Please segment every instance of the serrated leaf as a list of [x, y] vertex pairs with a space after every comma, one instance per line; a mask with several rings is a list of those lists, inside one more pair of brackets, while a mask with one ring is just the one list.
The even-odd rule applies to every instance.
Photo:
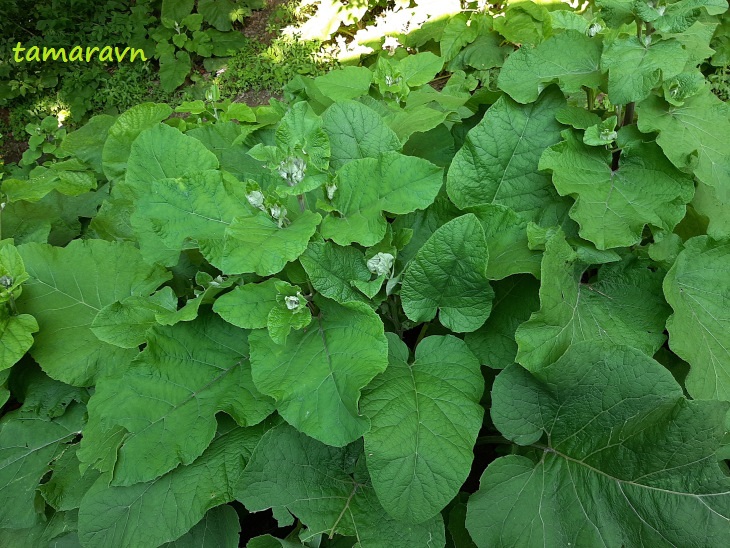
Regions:
[[315, 290], [324, 296], [342, 304], [353, 301], [365, 302], [363, 295], [354, 289], [353, 282], [368, 283], [373, 275], [367, 268], [365, 257], [361, 251], [354, 247], [342, 247], [327, 241], [312, 241], [299, 259]]
[[330, 445], [343, 446], [360, 437], [369, 427], [369, 420], [359, 413], [358, 402], [362, 388], [387, 367], [387, 349], [382, 322], [372, 309], [363, 303], [350, 303], [346, 306], [316, 296], [314, 301], [321, 311], [307, 329], [290, 333], [285, 345], [276, 344], [264, 330], [253, 331], [250, 336], [252, 373], [257, 389], [277, 400], [277, 410], [286, 421], [308, 435]]
[[[109, 431], [118, 426], [126, 429], [111, 480], [114, 485], [129, 485], [152, 480], [181, 464], [187, 465], [200, 456], [213, 438], [216, 428], [215, 413], [226, 412], [242, 426], [256, 425], [273, 411], [272, 401], [255, 388], [251, 380], [246, 333], [211, 314], [189, 322], [183, 322], [171, 327], [157, 327], [150, 333], [146, 348], [125, 371], [112, 377], [99, 380], [89, 404], [89, 423], [92, 428], [98, 423], [103, 431]], [[100, 443], [95, 431], [84, 436], [81, 447], [90, 452]]]
[[75, 405], [61, 417], [51, 420], [39, 417], [20, 417], [17, 412], [5, 415], [0, 423], [0, 495], [5, 501], [12, 502], [0, 505], [0, 528], [20, 529], [31, 527], [42, 520], [42, 516], [35, 506], [36, 488], [49, 468], [49, 463], [64, 450], [63, 445], [69, 442], [80, 433], [85, 409], [83, 405]]
[[686, 206], [695, 192], [692, 178], [676, 169], [665, 157], [659, 147], [653, 143], [637, 143], [623, 148], [617, 170], [612, 169], [612, 153], [604, 148], [588, 146], [581, 142], [573, 131], [566, 131], [562, 142], [547, 149], [540, 159], [539, 168], [552, 171], [553, 184], [561, 195], [569, 195], [577, 200], [570, 210], [570, 215], [580, 226], [579, 234], [596, 245], [599, 250], [630, 246], [641, 242], [643, 229], [647, 224], [670, 231], [685, 217]]
[[432, 320], [439, 310], [439, 321], [446, 327], [456, 332], [467, 332], [476, 330], [485, 322], [491, 310], [494, 295], [486, 274], [489, 255], [483, 229], [475, 215], [466, 214], [445, 224], [434, 233], [418, 252], [405, 271], [401, 296], [403, 309], [410, 320], [418, 323]]
[[498, 375], [493, 388], [492, 418], [498, 429], [517, 444], [534, 447], [533, 458], [516, 455], [499, 458], [482, 475], [480, 490], [469, 499], [466, 525], [477, 546], [653, 546], [722, 545], [726, 537], [730, 508], [730, 481], [718, 465], [715, 454], [724, 425], [727, 403], [714, 401], [688, 401], [667, 369], [636, 349], [586, 341], [575, 345], [557, 362], [532, 375], [515, 364]]
[[530, 320], [520, 325], [516, 332], [516, 340], [519, 348], [516, 361], [531, 371], [536, 371], [554, 362], [567, 351], [569, 347], [581, 341], [598, 342], [604, 340], [632, 346], [652, 356], [664, 342], [664, 323], [670, 311], [661, 294], [662, 271], [652, 272], [648, 266], [632, 258], [602, 266], [595, 280], [586, 282], [580, 280], [588, 267], [579, 261], [575, 252], [566, 242], [562, 233], [558, 233], [547, 241], [542, 263], [540, 295], [540, 310], [532, 314]]
[[382, 118], [376, 111], [356, 101], [347, 101], [331, 105], [322, 115], [324, 129], [329, 136], [331, 151], [331, 165], [334, 169], [338, 169], [351, 160], [366, 158], [377, 158], [380, 153], [400, 150], [401, 144], [396, 134], [384, 123]]
[[[358, 468], [352, 477], [351, 453], [354, 449], [330, 447], [304, 435], [288, 425], [281, 425], [267, 433], [256, 448], [236, 490], [236, 499], [244, 503], [248, 509], [255, 512], [269, 508], [285, 508], [307, 525], [309, 538], [319, 534], [352, 536], [356, 538], [360, 546], [387, 546], [395, 548], [408, 548], [430, 545], [442, 548], [445, 543], [443, 523], [440, 514], [418, 526], [392, 519], [383, 509], [379, 502], [363, 467]], [[289, 474], [281, 474], [280, 470], [289, 470]]]
[[675, 312], [667, 321], [670, 349], [692, 366], [686, 381], [687, 389], [692, 398], [730, 400], [730, 341], [728, 335], [730, 331], [730, 287], [726, 274], [730, 268], [730, 243], [713, 240], [705, 235], [685, 241], [685, 249], [680, 254], [664, 280], [664, 295]]
[[211, 253], [204, 252], [212, 263], [227, 274], [255, 273], [261, 276], [268, 276], [279, 273], [288, 262], [296, 260], [306, 249], [310, 239], [314, 234], [322, 218], [317, 212], [305, 211], [288, 226], [282, 228], [266, 214], [258, 213], [253, 216], [236, 218], [225, 231], [225, 240], [219, 256], [213, 257]]
[[370, 247], [383, 239], [387, 224], [383, 213], [403, 214], [425, 208], [433, 202], [442, 184], [443, 170], [423, 159], [406, 156], [396, 152], [385, 152], [377, 158], [367, 158], [351, 161], [338, 170], [338, 188], [331, 203], [341, 216], [330, 214], [323, 221], [321, 231], [323, 236], [341, 245], [348, 245], [354, 242]]
[[591, 38], [572, 29], [562, 33], [556, 34], [535, 47], [525, 45], [510, 55], [505, 61], [498, 78], [498, 86], [517, 102], [527, 104], [534, 102], [545, 87], [552, 82], [557, 82], [563, 92], [567, 94], [579, 92], [583, 86], [595, 89], [600, 85], [602, 78], [600, 67], [602, 44], [600, 38]]
[[655, 131], [659, 132], [657, 142], [671, 162], [680, 169], [690, 166], [696, 178], [702, 182], [716, 189], [721, 200], [730, 200], [730, 148], [721, 145], [730, 141], [730, 105], [719, 100], [707, 87], [703, 92], [686, 99], [683, 106], [672, 106], [654, 95], [637, 105], [638, 126], [641, 131], [647, 133]]
[[557, 89], [551, 88], [544, 92], [536, 103], [524, 106], [518, 104], [506, 97], [501, 97], [487, 112], [483, 119], [468, 133], [466, 141], [455, 157], [448, 172], [446, 188], [450, 198], [460, 209], [491, 203], [507, 206], [530, 220], [546, 219], [550, 225], [557, 224], [564, 208], [553, 187], [549, 175], [538, 171], [538, 161], [543, 151], [560, 140], [561, 125], [555, 120], [555, 115], [565, 104], [565, 99]]
[[409, 363], [407, 346], [393, 334], [389, 334], [389, 367], [370, 383], [363, 395], [361, 406], [363, 414], [371, 419], [371, 430], [364, 435], [367, 467], [378, 499], [391, 517], [411, 523], [421, 523], [435, 516], [452, 500], [467, 477], [474, 457], [473, 448], [482, 423], [483, 410], [479, 404], [484, 385], [479, 363], [463, 341], [452, 336], [434, 336], [423, 339], [415, 350], [415, 362]]
[[249, 428], [233, 428], [219, 434], [201, 456], [188, 466], [180, 466], [167, 474], [147, 482], [128, 486], [109, 486], [109, 477], [103, 474], [83, 498], [79, 512], [79, 537], [84, 548], [106, 548], [110, 546], [155, 546], [175, 540], [187, 532], [200, 521], [209, 509], [233, 500], [234, 488], [254, 448], [268, 427], [263, 424]]
[[657, 86], [662, 79], [666, 80], [682, 72], [687, 61], [687, 53], [679, 42], [673, 39], [657, 41], [647, 45], [634, 36], [618, 38], [608, 44], [604, 50], [601, 60], [601, 68], [608, 71], [608, 99], [614, 104], [625, 104], [642, 100], [648, 97], [653, 88]]
[[148, 295], [171, 277], [161, 267], [152, 267], [144, 262], [138, 250], [130, 244], [108, 242], [101, 240], [73, 240], [65, 249], [42, 244], [26, 244], [18, 247], [30, 277], [24, 286], [24, 291], [17, 302], [19, 310], [32, 314], [38, 321], [39, 329], [31, 354], [49, 376], [75, 386], [87, 386], [93, 384], [97, 375], [114, 370], [131, 360], [137, 352], [131, 349], [121, 349], [98, 340], [91, 329], [92, 322], [101, 309], [107, 305], [133, 295]]
[[99, 477], [99, 473], [93, 470], [88, 470], [82, 475], [79, 470], [80, 463], [76, 454], [76, 447], [72, 447], [65, 450], [52, 464], [52, 475], [50, 479], [39, 487], [45, 501], [57, 511], [68, 511], [78, 508], [83, 496]]

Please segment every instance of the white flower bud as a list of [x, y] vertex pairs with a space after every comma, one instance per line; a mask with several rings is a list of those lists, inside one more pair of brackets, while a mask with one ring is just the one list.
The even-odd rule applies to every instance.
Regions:
[[307, 163], [300, 158], [292, 156], [281, 162], [278, 168], [278, 173], [290, 186], [294, 186], [302, 181], [304, 177]]
[[603, 30], [603, 26], [598, 23], [592, 23], [588, 28], [586, 32], [588, 36], [593, 37], [595, 36]]
[[13, 284], [13, 278], [9, 276], [5, 275], [4, 275], [0, 277], [0, 285], [6, 288], [10, 288]]
[[388, 274], [391, 270], [395, 259], [392, 254], [380, 252], [367, 261], [367, 266], [370, 272], [379, 276]]
[[332, 183], [333, 184], [327, 184], [326, 187], [327, 199], [332, 200], [337, 189], [338, 188], [336, 184]]
[[600, 134], [600, 138], [601, 140], [609, 142], [615, 140], [617, 137], [617, 132], [611, 130], [606, 129], [602, 130]]
[[285, 207], [276, 204], [272, 204], [269, 209], [271, 215], [276, 221], [282, 218], [286, 215], [287, 211]]
[[246, 196], [248, 201], [252, 206], [262, 210], [264, 209], [263, 205], [264, 201], [264, 197], [263, 192], [256, 190], [249, 192]]
[[300, 305], [300, 301], [299, 297], [295, 296], [285, 296], [285, 303], [288, 310], [294, 310], [298, 309]]

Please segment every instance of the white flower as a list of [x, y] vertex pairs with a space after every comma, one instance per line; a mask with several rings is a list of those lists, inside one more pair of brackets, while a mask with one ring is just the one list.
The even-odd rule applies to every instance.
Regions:
[[379, 276], [388, 274], [391, 270], [395, 259], [392, 254], [380, 252], [367, 261], [367, 266], [370, 272]]
[[608, 142], [615, 140], [617, 137], [617, 133], [618, 132], [607, 129], [603, 129], [600, 134], [600, 139], [604, 141], [610, 141]]
[[288, 310], [295, 310], [299, 308], [300, 304], [300, 300], [298, 296], [285, 296], [285, 303]]
[[5, 275], [3, 275], [0, 279], [0, 285], [6, 288], [10, 288], [13, 284], [13, 278], [9, 276]]
[[332, 183], [333, 184], [327, 184], [326, 187], [327, 199], [332, 200], [337, 189], [338, 188], [336, 184]]
[[593, 37], [600, 33], [603, 28], [599, 23], [592, 23], [588, 28], [586, 32], [588, 36]]
[[263, 192], [256, 190], [250, 192], [246, 195], [248, 202], [254, 207], [259, 209], [264, 210], [264, 206], [263, 205], [264, 201], [264, 197]]
[[278, 173], [290, 186], [294, 186], [303, 180], [307, 163], [299, 157], [291, 156], [281, 162], [278, 168]]
[[276, 220], [280, 220], [285, 216], [287, 212], [286, 208], [277, 204], [272, 204], [269, 208], [271, 216]]

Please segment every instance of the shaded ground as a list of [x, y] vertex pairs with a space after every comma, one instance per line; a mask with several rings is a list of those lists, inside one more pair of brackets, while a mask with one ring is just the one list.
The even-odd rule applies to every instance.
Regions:
[[[271, 15], [279, 6], [285, 3], [285, 0], [268, 0], [266, 8], [255, 12], [251, 16], [246, 19], [242, 32], [247, 38], [257, 41], [268, 46], [277, 35], [271, 32], [267, 32], [267, 25]], [[250, 106], [267, 105], [271, 98], [281, 99], [282, 95], [266, 90], [249, 90], [236, 96], [233, 101], [240, 102], [244, 102]]]
[[[267, 25], [272, 14], [280, 5], [284, 4], [286, 0], [268, 0], [267, 5], [264, 9], [256, 11], [245, 20], [242, 32], [249, 39], [268, 45], [276, 37], [276, 33], [267, 31]], [[0, 156], [6, 164], [19, 162], [24, 151], [28, 149], [27, 140], [27, 135], [13, 135], [10, 131], [5, 131], [0, 142]], [[281, 99], [283, 95], [266, 90], [250, 90], [240, 94], [233, 99], [237, 102], [244, 102], [251, 106], [267, 105], [271, 98]], [[10, 108], [0, 108], [0, 125], [8, 127]]]

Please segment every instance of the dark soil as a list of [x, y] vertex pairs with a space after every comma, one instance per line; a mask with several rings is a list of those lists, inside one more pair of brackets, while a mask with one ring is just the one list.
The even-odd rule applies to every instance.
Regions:
[[[265, 8], [254, 12], [251, 16], [246, 19], [242, 32], [247, 38], [259, 42], [264, 45], [269, 45], [276, 36], [277, 33], [267, 32], [267, 25], [271, 15], [275, 11], [278, 6], [285, 3], [286, 0], [268, 0]], [[271, 98], [282, 99], [282, 95], [266, 90], [248, 90], [235, 97], [234, 101], [246, 103], [250, 106], [267, 105]]]

